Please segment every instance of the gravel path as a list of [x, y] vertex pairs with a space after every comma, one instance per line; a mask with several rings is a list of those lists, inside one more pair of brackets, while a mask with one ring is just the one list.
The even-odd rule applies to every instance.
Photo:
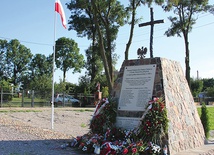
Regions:
[[[79, 152], [69, 147], [63, 148], [62, 146], [66, 144], [73, 137], [87, 133], [89, 130], [89, 126], [90, 120], [93, 114], [94, 108], [88, 108], [88, 110], [83, 110], [76, 108], [55, 108], [54, 117], [54, 130], [51, 129], [51, 108], [0, 108], [0, 155], [80, 155], [84, 152]], [[196, 149], [188, 151], [184, 153], [190, 155], [195, 154]], [[214, 137], [214, 131], [211, 131], [211, 136], [210, 142], [213, 143]], [[203, 148], [199, 151], [205, 152], [211, 149]], [[213, 155], [214, 152], [210, 152], [200, 155]], [[26, 112], [28, 110], [31, 112]]]
[[[0, 109], [0, 155], [63, 155], [80, 155], [80, 153], [67, 146], [65, 150], [62, 146], [73, 137], [89, 132], [88, 125], [90, 120], [93, 113], [93, 110], [81, 112], [72, 108], [55, 108], [54, 129], [51, 129], [51, 108], [40, 108], [36, 109], [32, 108], [28, 110], [37, 110], [34, 112], [23, 112], [19, 109]], [[21, 109], [26, 111], [28, 109]]]

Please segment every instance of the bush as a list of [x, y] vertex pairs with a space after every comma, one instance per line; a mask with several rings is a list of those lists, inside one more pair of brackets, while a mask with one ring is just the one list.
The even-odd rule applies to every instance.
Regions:
[[201, 112], [201, 118], [200, 116], [201, 120], [204, 130], [206, 138], [209, 138], [210, 125], [209, 121], [209, 117], [207, 108], [205, 104], [205, 102], [202, 103]]

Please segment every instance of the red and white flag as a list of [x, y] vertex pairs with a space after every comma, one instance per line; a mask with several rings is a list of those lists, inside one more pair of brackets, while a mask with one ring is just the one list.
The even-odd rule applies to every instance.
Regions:
[[66, 19], [64, 11], [61, 3], [60, 0], [56, 0], [55, 5], [55, 11], [59, 13], [60, 14], [63, 27], [66, 29]]

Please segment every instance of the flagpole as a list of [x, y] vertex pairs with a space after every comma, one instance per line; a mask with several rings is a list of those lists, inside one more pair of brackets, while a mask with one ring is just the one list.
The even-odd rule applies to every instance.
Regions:
[[51, 114], [52, 112], [51, 117], [51, 129], [54, 129], [54, 80], [55, 64], [55, 58], [56, 42], [56, 27], [57, 15], [57, 11], [60, 14], [63, 27], [66, 28], [66, 20], [63, 8], [61, 4], [60, 0], [56, 0], [55, 2], [54, 17], [54, 40], [53, 55], [53, 68], [52, 75], [53, 73], [52, 82], [52, 103], [51, 108], [52, 106], [51, 110], [52, 108], [51, 112], [52, 110]]
[[55, 65], [55, 52], [56, 44], [55, 46], [56, 42], [55, 43], [56, 35], [56, 23], [57, 19], [56, 19], [57, 17], [55, 9], [54, 11], [54, 39], [53, 54], [53, 64], [52, 75], [53, 73], [52, 78], [52, 97], [51, 112], [51, 129], [54, 129], [54, 79]]

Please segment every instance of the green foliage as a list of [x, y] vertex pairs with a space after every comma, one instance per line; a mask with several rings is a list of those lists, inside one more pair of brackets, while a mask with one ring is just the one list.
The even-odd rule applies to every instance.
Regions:
[[103, 65], [101, 57], [99, 51], [99, 47], [98, 49], [97, 45], [93, 45], [95, 46], [90, 46], [89, 49], [86, 50], [86, 53], [87, 61], [85, 65], [86, 69], [87, 69], [86, 73], [90, 78], [91, 83], [96, 83], [95, 78], [99, 76], [100, 76], [100, 73], [101, 75], [103, 69]]
[[77, 43], [73, 40], [68, 38], [62, 37], [63, 38], [59, 38], [56, 42], [56, 57], [55, 55], [56, 62], [56, 67], [63, 71], [63, 82], [65, 82], [66, 74], [66, 73], [69, 69], [73, 69], [73, 73], [78, 72], [80, 72], [84, 65], [84, 59], [83, 55], [79, 53], [79, 49]]
[[90, 124], [90, 128], [92, 132], [93, 133], [102, 134], [104, 133], [109, 129], [113, 128], [114, 124], [116, 121], [116, 103], [111, 100], [109, 101], [111, 102], [107, 103], [104, 101], [99, 102], [97, 106], [97, 111], [95, 111], [95, 113], [92, 119]]
[[168, 131], [168, 123], [167, 112], [165, 107], [165, 103], [161, 100], [163, 99], [156, 99], [148, 105], [147, 110], [148, 108], [148, 113], [146, 114], [144, 120], [143, 118], [142, 123], [140, 127], [139, 128], [139, 136], [144, 138], [142, 139], [148, 142], [154, 142], [158, 140], [163, 140], [163, 138], [167, 135]]
[[104, 98], [108, 98], [109, 96], [108, 87], [106, 86], [107, 87], [102, 87], [102, 92], [101, 90], [102, 94], [103, 99]]
[[94, 93], [92, 90], [92, 83], [90, 81], [90, 77], [89, 77], [85, 75], [86, 76], [81, 76], [79, 79], [79, 84], [77, 88], [77, 92], [81, 92], [80, 93], [84, 92], [85, 94], [85, 92], [90, 93]]
[[52, 89], [52, 79], [50, 75], [49, 76], [44, 74], [44, 75], [39, 76], [35, 76], [34, 78], [35, 79], [30, 81], [30, 85], [29, 89], [32, 90], [37, 91], [35, 92], [39, 92], [38, 95], [42, 98], [46, 98], [50, 97], [50, 96]]
[[189, 47], [189, 38], [188, 36], [192, 29], [194, 24], [195, 24], [198, 17], [197, 14], [203, 12], [209, 11], [210, 6], [208, 4], [208, 0], [202, 0], [204, 1], [198, 0], [193, 0], [189, 1], [181, 0], [182, 1], [174, 0], [170, 0], [169, 2], [168, 0], [166, 6], [163, 7], [165, 11], [172, 11], [173, 9], [173, 13], [176, 15], [173, 17], [171, 16], [167, 18], [169, 19], [171, 23], [171, 27], [165, 32], [165, 35], [168, 37], [178, 35], [176, 36], [181, 37], [183, 34], [185, 45], [185, 50], [186, 48], [185, 54], [186, 52], [185, 60], [186, 74], [186, 78], [189, 85], [190, 87], [190, 69], [189, 54], [190, 56]]
[[207, 96], [212, 97], [214, 97], [214, 85], [213, 87], [209, 87], [206, 89], [207, 95]]
[[115, 55], [113, 54], [115, 46], [114, 41], [116, 39], [119, 27], [124, 25], [127, 17], [127, 13], [123, 5], [121, 5], [119, 1], [115, 0], [111, 1], [91, 1], [91, 3], [86, 3], [81, 0], [79, 1], [71, 1], [71, 3], [68, 3], [67, 6], [71, 13], [69, 24], [70, 24], [69, 30], [76, 30], [78, 35], [82, 37], [88, 36], [87, 37], [92, 40], [92, 46], [88, 49], [87, 58], [88, 62], [87, 67], [92, 68], [89, 71], [89, 75], [91, 75], [91, 82], [97, 83], [94, 80], [97, 73], [102, 67], [100, 62], [102, 62], [105, 70], [105, 74], [109, 88], [111, 91], [113, 83], [113, 64]]
[[50, 75], [52, 74], [52, 60], [50, 63], [49, 59], [50, 58], [48, 58], [43, 54], [38, 54], [34, 55], [30, 63], [31, 77], [40, 76], [45, 75], [43, 74]]
[[[210, 121], [209, 120], [210, 126], [210, 130], [214, 130], [214, 107], [207, 107], [208, 115], [209, 115], [209, 119]], [[201, 107], [198, 107], [197, 110], [200, 117], [201, 117]]]
[[12, 76], [12, 82], [15, 86], [21, 82], [21, 78], [23, 74], [24, 75], [29, 68], [29, 63], [32, 57], [32, 53], [31, 53], [30, 49], [26, 48], [24, 45], [20, 44], [20, 42], [16, 39], [12, 40], [8, 43], [6, 58], [8, 68], [7, 73], [8, 73], [11, 78]]
[[0, 40], [0, 61], [1, 59], [0, 64], [0, 80], [4, 80], [3, 79], [7, 80], [8, 79], [5, 74], [6, 73], [7, 73], [6, 67], [5, 63], [6, 65], [6, 57], [7, 45], [7, 41], [5, 40]]
[[55, 83], [54, 86], [55, 93], [64, 93], [62, 92], [67, 93], [68, 90], [66, 90], [66, 82], [63, 82], [61, 78], [59, 83]]
[[206, 88], [213, 87], [214, 87], [214, 78], [204, 78], [203, 80], [202, 78], [203, 84], [203, 90], [201, 91], [205, 91], [208, 89]]
[[[10, 93], [12, 89], [11, 84], [9, 80], [5, 81], [7, 80], [0, 80], [0, 93], [2, 91], [8, 93]], [[8, 94], [4, 94], [3, 96], [3, 100], [6, 100], [11, 101], [12, 99], [12, 95]], [[1, 96], [0, 94], [0, 98], [1, 100]]]
[[190, 85], [192, 94], [194, 97], [198, 97], [198, 95], [201, 91], [202, 93], [203, 85], [203, 81], [201, 80], [195, 79], [197, 80], [191, 79], [191, 81]]
[[209, 116], [207, 108], [204, 102], [202, 103], [201, 112], [201, 118], [200, 116], [201, 120], [204, 130], [206, 138], [209, 138], [210, 125], [209, 120]]

